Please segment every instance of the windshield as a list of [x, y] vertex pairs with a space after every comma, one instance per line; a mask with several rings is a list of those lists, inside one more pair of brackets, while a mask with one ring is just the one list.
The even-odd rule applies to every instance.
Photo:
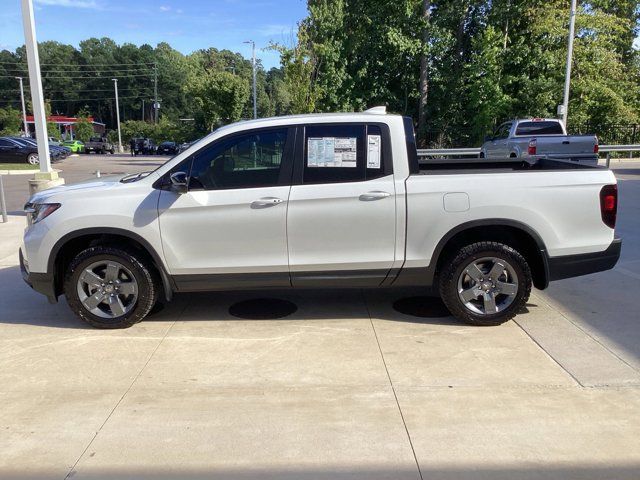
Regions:
[[199, 143], [203, 140], [207, 138], [211, 135], [212, 135], [219, 130], [215, 130], [215, 131], [211, 133], [211, 134], [188, 143], [188, 147], [187, 147], [181, 150], [183, 151], [179, 153], [170, 158], [165, 162], [164, 162], [151, 172], [148, 173], [152, 173], [156, 171], [161, 168], [169, 162], [171, 161], [179, 155], [181, 155], [186, 149], [190, 148]]

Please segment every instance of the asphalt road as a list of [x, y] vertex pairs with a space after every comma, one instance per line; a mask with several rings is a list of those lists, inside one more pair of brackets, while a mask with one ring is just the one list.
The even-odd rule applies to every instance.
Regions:
[[[170, 158], [165, 156], [140, 156], [132, 157], [128, 155], [101, 155], [91, 154], [87, 155], [71, 156], [64, 160], [53, 165], [55, 169], [61, 170], [60, 176], [64, 178], [67, 184], [83, 181], [96, 175], [98, 171], [103, 175], [141, 172], [155, 169]], [[29, 197], [28, 180], [33, 175], [12, 175], [3, 177], [8, 211], [14, 214], [19, 214]]]

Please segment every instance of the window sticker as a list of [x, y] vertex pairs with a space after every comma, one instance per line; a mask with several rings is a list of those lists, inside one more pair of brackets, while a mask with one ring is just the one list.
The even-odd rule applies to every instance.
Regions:
[[367, 168], [373, 169], [377, 169], [381, 168], [381, 135], [368, 135], [368, 143]]
[[342, 138], [332, 137], [323, 137], [321, 138], [308, 138], [307, 167], [357, 168], [357, 137], [346, 137]]

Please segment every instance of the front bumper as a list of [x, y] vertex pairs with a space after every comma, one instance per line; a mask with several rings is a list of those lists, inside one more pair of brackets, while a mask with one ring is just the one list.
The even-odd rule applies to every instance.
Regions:
[[621, 239], [615, 239], [609, 247], [603, 252], [555, 257], [550, 257], [547, 259], [549, 276], [550, 281], [565, 279], [605, 271], [614, 268], [620, 257], [622, 243]]
[[34, 273], [29, 271], [28, 263], [26, 261], [21, 248], [19, 254], [20, 268], [23, 279], [31, 288], [47, 297], [50, 303], [57, 303], [57, 296], [55, 292], [55, 280], [53, 275], [46, 273]]

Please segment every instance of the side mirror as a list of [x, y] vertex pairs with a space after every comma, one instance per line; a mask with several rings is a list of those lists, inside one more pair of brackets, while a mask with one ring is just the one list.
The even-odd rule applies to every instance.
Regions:
[[174, 173], [170, 175], [171, 186], [171, 190], [179, 194], [187, 193], [188, 189], [188, 177], [186, 173], [180, 171]]
[[491, 135], [487, 135], [486, 137], [485, 135], [484, 141], [486, 142], [490, 142], [494, 140], [494, 137]]

